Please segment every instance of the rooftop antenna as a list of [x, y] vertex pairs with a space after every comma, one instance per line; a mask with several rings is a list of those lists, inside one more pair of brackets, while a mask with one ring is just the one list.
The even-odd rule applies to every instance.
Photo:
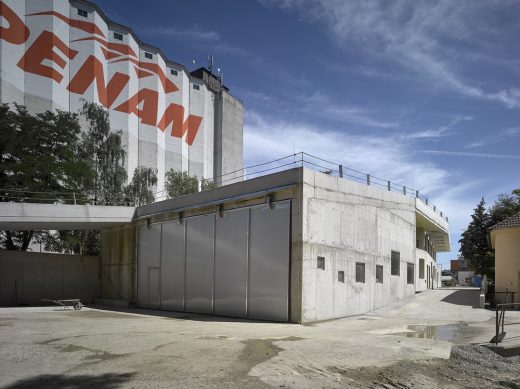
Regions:
[[208, 54], [208, 67], [210, 74], [212, 74], [213, 64], [213, 56], [212, 54]]

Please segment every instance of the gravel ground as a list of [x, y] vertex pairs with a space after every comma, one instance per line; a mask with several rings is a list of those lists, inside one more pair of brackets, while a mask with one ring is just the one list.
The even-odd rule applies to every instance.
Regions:
[[365, 367], [357, 369], [342, 370], [331, 367], [330, 369], [340, 374], [342, 381], [347, 387], [362, 388], [520, 388], [520, 363], [517, 359], [505, 358], [482, 346], [474, 345], [457, 345], [452, 348], [450, 359], [442, 359], [438, 358], [420, 361], [410, 361], [402, 360], [385, 367]]

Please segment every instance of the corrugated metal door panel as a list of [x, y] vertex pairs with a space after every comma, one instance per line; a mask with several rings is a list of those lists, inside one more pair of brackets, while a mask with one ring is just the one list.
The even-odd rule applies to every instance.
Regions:
[[186, 301], [185, 310], [190, 312], [205, 313], [212, 313], [213, 309], [213, 285], [214, 263], [214, 214], [186, 218]]
[[149, 299], [148, 292], [151, 288], [148, 284], [148, 267], [160, 267], [160, 254], [161, 224], [153, 224], [149, 226], [140, 226], [138, 229], [138, 305], [141, 307], [148, 307], [148, 303]]
[[272, 209], [266, 206], [253, 207], [250, 211], [249, 272], [248, 301], [248, 318], [281, 321], [288, 321], [289, 307], [289, 272], [290, 250], [290, 227], [291, 201], [274, 203]]
[[224, 213], [222, 217], [216, 216], [215, 242], [215, 290], [214, 313], [221, 315], [240, 317], [247, 317], [247, 241], [249, 209], [239, 209], [230, 211]]
[[161, 309], [172, 310], [184, 310], [185, 271], [185, 233], [186, 223], [179, 224], [177, 220], [163, 224], [162, 228], [161, 251]]
[[153, 308], [160, 308], [160, 271], [158, 267], [148, 267], [148, 307]]

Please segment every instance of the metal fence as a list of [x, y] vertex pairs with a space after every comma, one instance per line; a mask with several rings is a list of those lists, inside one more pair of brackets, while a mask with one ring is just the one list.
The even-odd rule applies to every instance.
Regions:
[[[433, 204], [417, 189], [403, 185], [363, 172], [353, 169], [343, 164], [330, 161], [307, 153], [302, 151], [280, 158], [266, 162], [248, 166], [213, 178], [215, 182], [224, 185], [241, 180], [246, 180], [298, 167], [304, 167], [330, 175], [354, 181], [366, 185], [379, 187], [385, 190], [403, 195], [417, 198], [448, 222], [448, 217]], [[96, 203], [82, 194], [73, 192], [41, 192], [6, 189], [0, 189], [0, 201], [32, 202], [72, 204]], [[155, 201], [161, 201], [169, 198], [168, 192], [164, 189], [153, 193]], [[126, 197], [113, 200], [122, 205], [131, 205], [137, 203], [135, 198]], [[201, 187], [199, 182], [199, 191]]]

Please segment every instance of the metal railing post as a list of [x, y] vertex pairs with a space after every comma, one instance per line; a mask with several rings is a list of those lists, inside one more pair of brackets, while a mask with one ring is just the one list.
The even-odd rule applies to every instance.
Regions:
[[496, 309], [496, 329], [495, 340], [495, 344], [498, 345], [499, 341], [499, 307], [497, 304]]
[[416, 190], [416, 198], [419, 198], [419, 190]]
[[388, 181], [387, 182], [388, 191], [391, 191], [391, 183], [392, 182]]
[[73, 204], [76, 205], [76, 199], [75, 192], [72, 193], [73, 197]]
[[339, 177], [342, 178], [343, 178], [343, 165], [340, 164], [339, 167]]
[[367, 174], [366, 177], [367, 181], [367, 185], [370, 186], [370, 174]]
[[403, 195], [407, 196], [406, 195], [407, 193], [406, 189], [406, 186], [403, 186]]

